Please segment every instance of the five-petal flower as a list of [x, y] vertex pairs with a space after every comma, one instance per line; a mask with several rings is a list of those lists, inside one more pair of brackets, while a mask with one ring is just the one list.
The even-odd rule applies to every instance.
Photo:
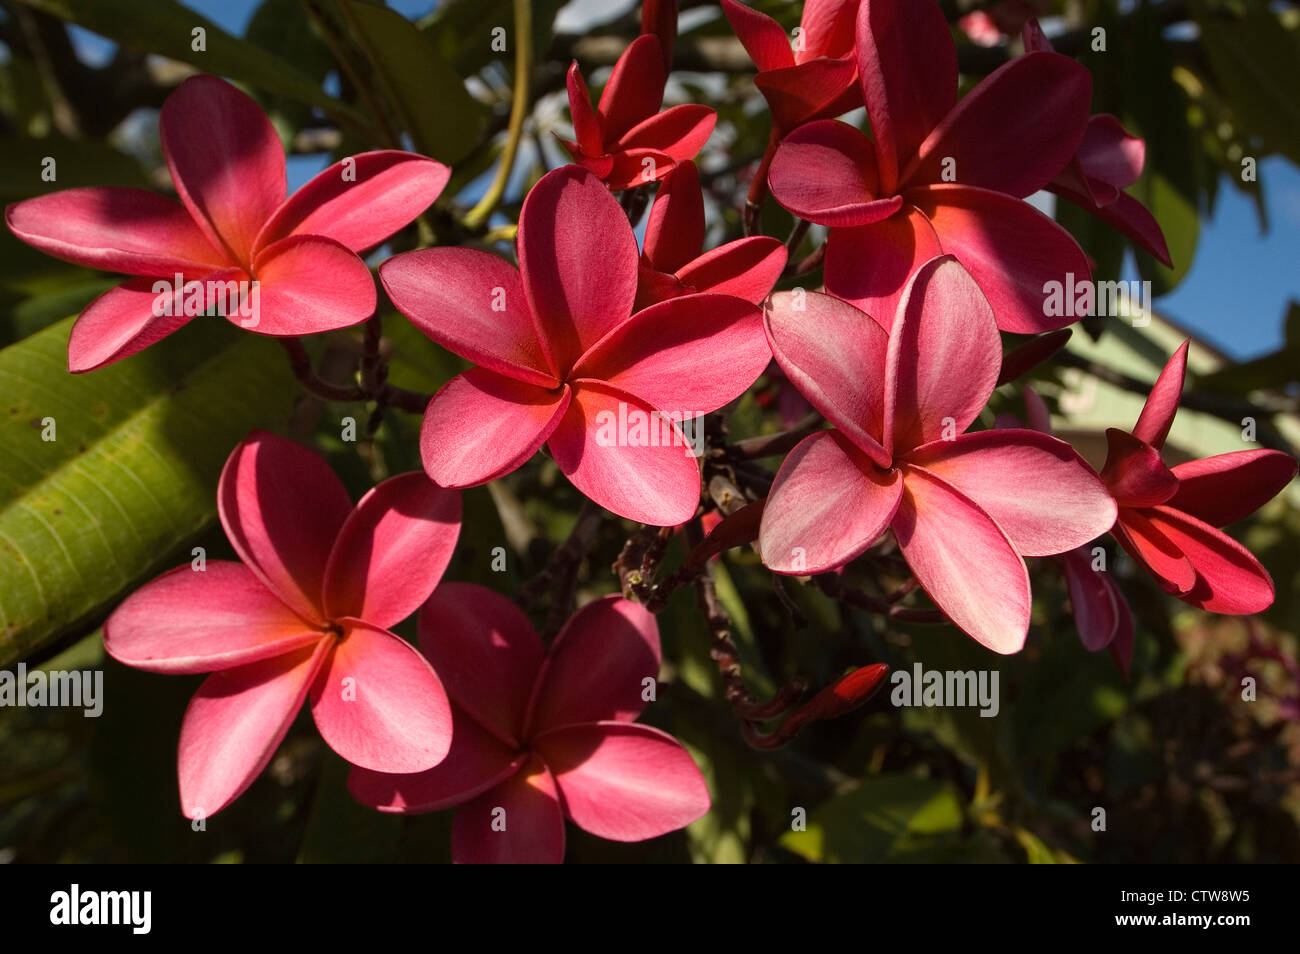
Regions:
[[[373, 279], [357, 252], [376, 245], [409, 223], [434, 201], [449, 180], [449, 168], [422, 156], [397, 150], [369, 152], [340, 160], [287, 198], [285, 155], [269, 119], [251, 99], [220, 79], [199, 75], [185, 81], [165, 100], [159, 120], [162, 149], [181, 203], [137, 188], [77, 188], [23, 201], [6, 208], [6, 224], [17, 237], [48, 254], [77, 264], [137, 276], [101, 295], [85, 309], [71, 332], [68, 355], [69, 371], [86, 372], [134, 354], [211, 308], [219, 293], [226, 318], [256, 333], [293, 337], [353, 325], [371, 316], [377, 300]], [[182, 304], [181, 296], [158, 291], [159, 281], [178, 284], [199, 307]]]
[[455, 730], [449, 757], [434, 769], [410, 776], [355, 769], [348, 785], [359, 802], [386, 812], [419, 813], [459, 806], [452, 828], [452, 853], [457, 862], [559, 863], [564, 856], [564, 818], [598, 837], [625, 842], [646, 840], [683, 827], [707, 813], [711, 802], [703, 777], [687, 751], [671, 735], [634, 722], [645, 706], [661, 662], [656, 619], [641, 606], [613, 595], [590, 603], [572, 616], [548, 651], [523, 613], [507, 599], [478, 585], [442, 584], [420, 612], [420, 647], [444, 678], [451, 699]]
[[453, 723], [443, 684], [423, 656], [387, 629], [412, 614], [435, 588], [452, 555], [461, 524], [460, 494], [433, 485], [422, 473], [406, 473], [384, 480], [353, 506], [341, 482], [318, 455], [284, 438], [256, 432], [233, 451], [222, 473], [217, 505], [226, 536], [242, 562], [208, 561], [201, 570], [192, 564], [166, 573], [128, 597], [103, 626], [106, 651], [120, 662], [143, 670], [166, 673], [211, 673], [193, 698], [183, 720], [178, 757], [181, 806], [187, 818], [209, 817], [237, 798], [265, 768], [308, 695], [316, 724], [326, 742], [349, 762], [377, 770], [414, 773], [438, 764], [448, 751]]

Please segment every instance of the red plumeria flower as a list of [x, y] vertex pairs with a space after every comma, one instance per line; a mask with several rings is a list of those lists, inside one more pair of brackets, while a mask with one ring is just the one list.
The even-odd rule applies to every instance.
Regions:
[[397, 255], [380, 267], [381, 280], [394, 305], [435, 342], [479, 365], [444, 385], [427, 406], [421, 437], [421, 455], [427, 473], [442, 486], [467, 488], [513, 472], [546, 443], [561, 470], [577, 488], [601, 506], [632, 520], [662, 526], [681, 524], [694, 514], [699, 498], [700, 470], [676, 421], [712, 411], [744, 393], [771, 360], [758, 307], [736, 297], [690, 294], [633, 313], [639, 273], [635, 236], [619, 204], [591, 173], [570, 165], [547, 174], [532, 188], [522, 207], [518, 228], [519, 269], [490, 253], [462, 248], [434, 248]]
[[1092, 80], [1084, 67], [1059, 54], [1029, 53], [1000, 67], [957, 103], [957, 52], [943, 12], [930, 0], [864, 0], [856, 23], [859, 79], [871, 125], [872, 139], [846, 123], [824, 120], [801, 126], [780, 144], [768, 174], [772, 194], [780, 204], [808, 221], [831, 227], [825, 258], [825, 290], [887, 323], [895, 313], [908, 277], [923, 262], [941, 254], [953, 254], [973, 276], [992, 307], [1001, 330], [1035, 334], [1071, 323], [1074, 317], [1046, 315], [1043, 286], [1072, 274], [1077, 282], [1090, 280], [1089, 260], [1069, 233], [1022, 199], [1045, 187], [1075, 154], [1086, 130]]
[[711, 134], [717, 119], [715, 111], [700, 104], [682, 104], [660, 112], [666, 78], [660, 42], [655, 35], [645, 34], [633, 41], [616, 63], [596, 110], [592, 110], [590, 94], [575, 60], [567, 76], [568, 95], [576, 142], [559, 140], [574, 159], [616, 191], [658, 181], [672, 171], [676, 164], [694, 159]]
[[634, 722], [644, 708], [661, 663], [656, 619], [639, 605], [613, 595], [584, 606], [570, 619], [548, 651], [524, 614], [505, 597], [473, 584], [442, 584], [420, 612], [420, 647], [446, 680], [456, 728], [447, 761], [416, 776], [353, 770], [348, 786], [358, 801], [384, 812], [423, 813], [458, 806], [452, 829], [452, 854], [457, 863], [560, 863], [565, 851], [565, 818], [598, 837], [625, 842], [642, 841], [682, 828], [706, 814], [711, 800], [701, 773], [683, 746], [666, 733]]
[[782, 26], [769, 16], [733, 0], [721, 0], [725, 16], [758, 69], [755, 84], [768, 103], [777, 131], [787, 133], [805, 122], [840, 115], [863, 104], [857, 85], [857, 63], [854, 51], [856, 21], [860, 0], [806, 0], [794, 49]]
[[922, 588], [952, 621], [982, 644], [999, 653], [1014, 653], [1024, 645], [1030, 614], [1030, 585], [1023, 557], [1064, 553], [1104, 533], [1114, 521], [1116, 507], [1098, 478], [1067, 444], [1030, 430], [994, 430], [965, 434], [993, 392], [1001, 366], [1001, 345], [991, 308], [970, 275], [950, 255], [926, 262], [908, 283], [890, 334], [846, 302], [814, 293], [787, 293], [773, 295], [765, 321], [773, 353], [790, 380], [837, 428], [812, 434], [792, 450], [776, 475], [763, 516], [759, 540], [763, 563], [778, 573], [803, 575], [835, 570], [861, 554], [889, 528]]
[[1174, 419], [1182, 390], [1188, 346], [1186, 341], [1168, 362], [1151, 391], [1132, 433], [1108, 428], [1108, 456], [1101, 475], [1120, 509], [1112, 533], [1128, 553], [1168, 592], [1190, 605], [1221, 614], [1249, 614], [1262, 611], [1274, 601], [1271, 576], [1245, 547], [1218, 529], [1245, 518], [1281, 491], [1297, 474], [1297, 462], [1284, 452], [1264, 449], [1244, 450], [1166, 467], [1159, 455]]
[[[1116, 117], [1107, 113], [1090, 116], [1084, 136], [1075, 155], [1066, 166], [1047, 186], [1049, 190], [1081, 207], [1117, 229], [1168, 267], [1173, 267], [1166, 241], [1159, 225], [1149, 211], [1136, 199], [1122, 191], [1140, 178], [1145, 162], [1145, 144], [1143, 140], [1128, 133]], [[1031, 19], [1023, 28], [1023, 41], [1027, 52], [1053, 52], [1053, 48], [1036, 20]]]
[[461, 524], [460, 494], [434, 486], [422, 473], [399, 474], [375, 486], [354, 508], [342, 483], [316, 453], [273, 434], [256, 432], [234, 450], [222, 472], [217, 505], [226, 536], [242, 562], [210, 561], [201, 572], [189, 565], [166, 573], [130, 596], [110, 617], [103, 628], [106, 652], [129, 666], [160, 673], [213, 673], [199, 688], [184, 716], [179, 747], [179, 780], [182, 809], [189, 818], [208, 817], [237, 798], [265, 768], [309, 694], [315, 723], [325, 741], [347, 761], [380, 771], [417, 772], [439, 764], [449, 749], [452, 725], [449, 704], [441, 682], [424, 657], [387, 629], [413, 613], [437, 584], [452, 555]]
[[[17, 237], [48, 254], [79, 265], [138, 276], [104, 293], [87, 307], [74, 326], [69, 341], [69, 371], [84, 372], [120, 360], [159, 340], [213, 306], [217, 294], [230, 321], [263, 335], [298, 336], [353, 325], [372, 315], [376, 302], [375, 282], [357, 252], [376, 245], [415, 219], [443, 191], [450, 169], [425, 157], [398, 151], [368, 152], [339, 161], [287, 198], [285, 153], [271, 123], [251, 99], [220, 79], [199, 75], [187, 80], [166, 99], [160, 114], [160, 143], [181, 204], [147, 191], [122, 188], [78, 188], [23, 201], [6, 208], [6, 224]], [[182, 293], [159, 292], [175, 281]], [[201, 307], [189, 308], [182, 299], [201, 300]]]
[[705, 237], [704, 203], [697, 169], [692, 161], [677, 166], [662, 182], [650, 211], [641, 259], [635, 308], [639, 310], [655, 303], [688, 294], [708, 292], [733, 295], [756, 304], [766, 297], [781, 274], [786, 262], [785, 246], [779, 241], [766, 235], [739, 239], [702, 254]]

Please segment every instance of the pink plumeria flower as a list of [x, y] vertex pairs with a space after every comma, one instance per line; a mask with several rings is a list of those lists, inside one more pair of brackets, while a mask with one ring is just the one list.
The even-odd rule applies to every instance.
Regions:
[[690, 824], [709, 811], [710, 797], [700, 771], [682, 745], [661, 730], [633, 723], [643, 710], [660, 666], [660, 644], [656, 620], [642, 606], [612, 595], [579, 609], [547, 650], [524, 614], [506, 598], [480, 586], [448, 583], [440, 586], [419, 614], [419, 646], [443, 676], [451, 696], [455, 731], [448, 759], [430, 771], [404, 776], [354, 769], [348, 785], [359, 802], [389, 813], [421, 813], [458, 806], [452, 829], [452, 857], [459, 863], [559, 863], [564, 857], [565, 818], [598, 837], [627, 843], [657, 837]]
[[926, 262], [908, 283], [890, 334], [853, 307], [826, 294], [798, 293], [776, 293], [767, 308], [766, 326], [775, 357], [789, 379], [837, 428], [812, 435], [795, 447], [777, 473], [763, 516], [759, 539], [763, 562], [776, 572], [803, 576], [843, 567], [890, 529], [920, 585], [952, 621], [983, 645], [999, 653], [1014, 653], [1024, 646], [1030, 615], [1030, 586], [1023, 557], [1063, 553], [1103, 534], [1115, 520], [1115, 505], [1098, 478], [1066, 443], [1030, 430], [995, 430], [964, 434], [995, 388], [1001, 364], [1001, 344], [991, 307], [970, 275], [949, 255]]
[[567, 75], [567, 90], [576, 141], [558, 139], [574, 160], [618, 191], [661, 180], [679, 163], [692, 160], [705, 145], [717, 121], [716, 111], [699, 104], [681, 104], [660, 112], [666, 79], [661, 43], [655, 35], [645, 33], [631, 43], [615, 65], [595, 111], [591, 105], [590, 95], [576, 60]]
[[1120, 508], [1112, 535], [1163, 589], [1184, 602], [1211, 612], [1234, 615], [1258, 613], [1273, 603], [1274, 585], [1267, 571], [1245, 547], [1218, 529], [1247, 517], [1284, 488], [1297, 475], [1297, 460], [1280, 451], [1263, 449], [1236, 451], [1166, 468], [1160, 456], [1181, 397], [1188, 347], [1187, 341], [1172, 356], [1153, 387], [1132, 433], [1108, 428], [1108, 455], [1101, 477]]
[[354, 507], [343, 485], [320, 457], [300, 445], [269, 433], [254, 433], [231, 454], [218, 483], [218, 510], [227, 537], [242, 562], [209, 561], [201, 572], [188, 565], [164, 574], [129, 597], [104, 624], [107, 653], [129, 666], [160, 673], [210, 673], [185, 713], [178, 750], [181, 807], [188, 818], [211, 816], [237, 798], [265, 768], [308, 695], [321, 737], [345, 760], [377, 770], [414, 773], [438, 764], [449, 750], [452, 724], [448, 700], [440, 680], [423, 656], [387, 629], [412, 614], [436, 586], [451, 557], [460, 528], [460, 494], [434, 486], [422, 473], [405, 473], [381, 482]]
[[941, 254], [953, 254], [972, 275], [992, 306], [999, 328], [1012, 333], [1039, 333], [1071, 323], [1073, 316], [1047, 316], [1043, 288], [1048, 281], [1090, 280], [1087, 256], [1066, 230], [1022, 199], [1045, 187], [1075, 153], [1086, 130], [1092, 79], [1083, 66], [1056, 53], [1029, 53], [995, 70], [958, 103], [958, 56], [947, 20], [934, 0], [863, 0], [857, 22], [858, 73], [873, 137], [845, 123], [827, 119], [803, 125], [785, 138], [775, 155], [768, 177], [772, 195], [781, 205], [806, 220], [830, 227], [825, 262], [825, 290], [887, 323], [895, 315], [907, 280], [921, 263]]
[[785, 267], [786, 253], [783, 243], [766, 235], [741, 238], [702, 254], [705, 240], [704, 202], [697, 168], [692, 161], [677, 166], [662, 182], [650, 210], [641, 258], [635, 308], [639, 310], [661, 301], [688, 294], [709, 292], [732, 295], [754, 303], [761, 302], [769, 293]]
[[[1047, 186], [1049, 190], [1079, 206], [1119, 230], [1169, 268], [1172, 263], [1162, 230], [1153, 216], [1138, 200], [1122, 191], [1140, 178], [1145, 162], [1145, 141], [1127, 132], [1117, 118], [1106, 113], [1090, 116], [1083, 138], [1075, 155]], [[1030, 19], [1023, 28], [1023, 42], [1027, 52], [1054, 52], [1036, 19]]]
[[856, 18], [860, 0], [806, 0], [794, 46], [780, 23], [765, 14], [735, 0], [721, 0], [724, 15], [759, 70], [754, 83], [767, 102], [777, 131], [787, 132], [807, 121], [840, 115], [863, 104], [857, 82], [857, 64], [854, 52]]
[[421, 455], [427, 474], [444, 487], [469, 487], [513, 472], [546, 443], [563, 474], [584, 494], [610, 511], [638, 522], [663, 526], [682, 524], [694, 514], [699, 499], [700, 471], [675, 420], [715, 410], [745, 392], [771, 360], [758, 307], [738, 298], [710, 293], [674, 298], [633, 314], [639, 259], [634, 233], [617, 201], [594, 176], [577, 166], [568, 166], [548, 173], [533, 187], [523, 205], [518, 228], [519, 269], [489, 253], [465, 248], [436, 248], [397, 255], [380, 267], [380, 277], [393, 304], [432, 340], [479, 365], [446, 384], [428, 404], [421, 435]]
[[[285, 155], [269, 119], [251, 99], [220, 79], [198, 75], [183, 82], [166, 100], [159, 115], [162, 150], [181, 202], [135, 188], [77, 188], [19, 202], [6, 208], [6, 224], [17, 237], [52, 256], [80, 265], [137, 276], [101, 295], [84, 310], [70, 334], [68, 359], [70, 372], [85, 372], [125, 358], [178, 329], [198, 314], [185, 301], [202, 299], [203, 314], [218, 300], [227, 319], [259, 334], [293, 337], [355, 325], [373, 314], [377, 298], [373, 280], [358, 252], [376, 245], [412, 221], [435, 200], [448, 181], [450, 169], [425, 157], [398, 151], [367, 152], [339, 161], [287, 198]], [[181, 294], [158, 291], [168, 283], [180, 286]]]

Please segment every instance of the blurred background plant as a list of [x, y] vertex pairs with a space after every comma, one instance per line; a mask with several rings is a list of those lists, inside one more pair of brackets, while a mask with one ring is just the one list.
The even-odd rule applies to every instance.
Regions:
[[[689, 586], [673, 594], [659, 616], [667, 658], [658, 700], [644, 718], [685, 740], [707, 774], [715, 810], [687, 830], [646, 844], [614, 845], [570, 829], [570, 861], [846, 861], [1300, 861], [1300, 499], [1294, 486], [1234, 531], [1273, 573], [1278, 601], [1257, 619], [1213, 618], [1169, 599], [1121, 558], [1115, 569], [1138, 621], [1131, 677], [1123, 680], [1108, 654], [1086, 654], [1075, 635], [1064, 581], [1049, 561], [1030, 560], [1036, 603], [1027, 650], [997, 658], [951, 627], [922, 625], [861, 610], [817, 587], [776, 580], [744, 546], [712, 562], [708, 617]], [[0, 861], [446, 861], [451, 812], [402, 820], [365, 811], [345, 791], [346, 766], [309, 731], [292, 731], [267, 771], [237, 803], [196, 833], [178, 811], [174, 754], [182, 711], [198, 680], [138, 673], [104, 657], [98, 626], [132, 588], [202, 547], [213, 560], [232, 555], [215, 521], [214, 484], [228, 451], [251, 428], [264, 425], [319, 447], [357, 495], [386, 474], [419, 468], [417, 416], [303, 394], [276, 343], [202, 320], [133, 358], [87, 376], [68, 376], [64, 358], [71, 317], [115, 279], [42, 256], [0, 231], [0, 668], [104, 668], [106, 703], [98, 720], [73, 709], [0, 708]], [[405, 0], [388, 6], [355, 0], [132, 0], [5, 0], [0, 7], [0, 191], [5, 202], [84, 184], [170, 188], [158, 145], [156, 111], [170, 90], [193, 71], [229, 76], [262, 103], [290, 151], [290, 189], [341, 156], [390, 145], [412, 148], [454, 165], [454, 179], [437, 205], [370, 259], [430, 243], [470, 245], [512, 255], [511, 228], [528, 185], [565, 159], [551, 132], [569, 136], [563, 72], [576, 57], [595, 88], [640, 27], [640, 9], [622, 0], [535, 0], [530, 7], [528, 96], [522, 125], [510, 123], [518, 40], [511, 0]], [[1241, 449], [1247, 417], [1260, 443], [1292, 452], [1300, 438], [1300, 278], [1300, 11], [1295, 4], [1206, 0], [944, 0], [967, 86], [1017, 53], [1023, 19], [1039, 15], [1059, 51], [1079, 57], [1094, 74], [1094, 112], [1112, 112], [1147, 143], [1146, 173], [1132, 190], [1160, 220], [1176, 266], [1167, 270], [1096, 220], [1042, 197], [1097, 263], [1097, 279], [1149, 279], [1158, 299], [1141, 321], [1086, 319], [1063, 351], [1027, 378], [1050, 403], [1055, 431], [1099, 467], [1105, 427], [1132, 425], [1147, 387], [1182, 338], [1193, 337], [1188, 386], [1169, 444], [1170, 461]], [[595, 514], [542, 456], [507, 478], [465, 493], [466, 528], [448, 579], [477, 581], [528, 603], [540, 626], [558, 605], [614, 591], [643, 550], [664, 551], [664, 579], [685, 559], [685, 543]], [[982, 719], [976, 708], [892, 708], [887, 688], [855, 713], [808, 727], [788, 746], [762, 752], [745, 743], [710, 652], [719, 625], [729, 634], [750, 689], [764, 698], [797, 676], [816, 689], [858, 665], [1000, 670], [1001, 713]], [[683, 1], [667, 102], [702, 101], [719, 111], [719, 127], [700, 158], [712, 246], [740, 236], [743, 199], [770, 132], [750, 62], [713, 2]], [[430, 393], [464, 367], [405, 322], [381, 296], [382, 354], [394, 385]], [[724, 415], [731, 443], [788, 429], [800, 411], [773, 374]], [[307, 342], [318, 373], [328, 381], [362, 381], [365, 331], [353, 328]], [[888, 595], [894, 566], [886, 552], [852, 565], [845, 582]], [[784, 240], [796, 223], [769, 201], [760, 229]], [[802, 4], [759, 0], [753, 4], [793, 30]], [[1025, 413], [1016, 390], [1004, 388], [987, 413]], [[796, 258], [813, 252], [822, 231], [797, 238]], [[512, 141], [518, 154], [498, 180], [501, 155]], [[47, 417], [57, 420], [57, 441], [39, 440]], [[1243, 700], [1242, 678], [1256, 681], [1255, 701]], [[783, 282], [815, 288], [816, 273]]]

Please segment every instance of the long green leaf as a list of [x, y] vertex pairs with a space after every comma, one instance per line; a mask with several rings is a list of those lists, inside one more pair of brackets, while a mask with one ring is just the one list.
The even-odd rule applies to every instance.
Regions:
[[0, 666], [7, 665], [102, 613], [130, 588], [165, 568], [215, 517], [215, 483], [230, 449], [250, 430], [289, 410], [295, 386], [275, 346], [218, 320], [202, 319], [134, 357], [91, 374], [72, 376], [66, 370], [66, 347], [72, 319], [66, 319], [0, 352], [0, 606]]

